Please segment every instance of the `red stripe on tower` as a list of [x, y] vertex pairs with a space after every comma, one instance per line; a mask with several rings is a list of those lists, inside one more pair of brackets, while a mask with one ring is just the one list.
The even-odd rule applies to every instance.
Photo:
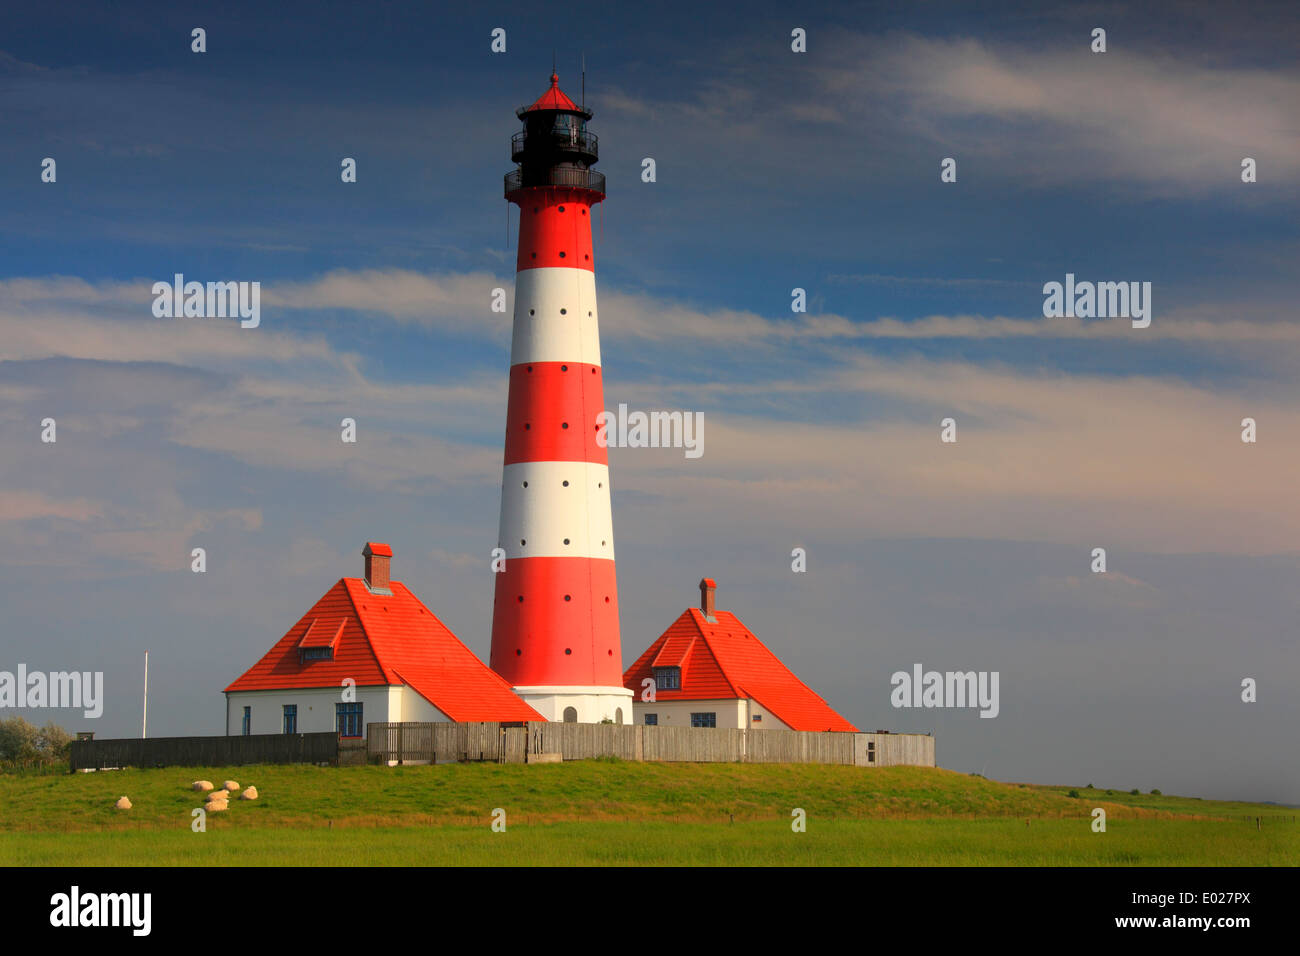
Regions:
[[631, 723], [633, 694], [623, 684], [607, 452], [597, 441], [597, 417], [604, 407], [590, 209], [604, 198], [604, 177], [590, 168], [598, 158], [597, 137], [586, 129], [592, 113], [565, 96], [552, 73], [550, 89], [535, 103], [518, 111], [524, 127], [512, 139], [512, 158], [519, 166], [505, 177], [505, 198], [521, 207], [499, 545], [506, 553], [505, 571], [497, 573], [490, 664], [536, 709], [551, 720]]

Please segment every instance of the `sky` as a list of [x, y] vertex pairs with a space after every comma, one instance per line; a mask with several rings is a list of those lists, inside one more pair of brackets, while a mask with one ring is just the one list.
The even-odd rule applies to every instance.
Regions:
[[[794, 671], [859, 728], [935, 732], [939, 765], [1001, 779], [1300, 803], [1300, 587], [1300, 326], [1297, 322], [1300, 202], [1300, 9], [1289, 3], [1018, 4], [472, 5], [323, 3], [231, 6], [65, 4], [7, 11], [0, 57], [0, 669], [104, 671], [105, 712], [18, 711], [106, 738], [140, 733], [143, 652], [150, 651], [149, 735], [222, 733], [225, 686], [255, 662], [339, 577], [360, 575], [365, 541], [391, 543], [394, 572], [482, 659], [488, 658], [510, 337], [509, 315], [490, 311], [492, 288], [512, 290], [517, 217], [501, 196], [516, 108], [545, 91], [553, 58], [564, 90], [591, 107], [609, 193], [594, 219], [606, 406], [703, 412], [704, 455], [688, 459], [679, 448], [610, 450], [624, 665], [630, 664], [715, 578], [719, 608], [735, 612]], [[153, 316], [151, 285], [173, 277], [261, 282], [262, 322]], [[1000, 711], [893, 708], [891, 674], [923, 668], [1000, 673]], [[1151, 282], [1151, 320], [1044, 318], [1044, 285], [1077, 280]], [[358, 442], [339, 441], [341, 418], [358, 421]], [[207, 550], [207, 572], [190, 572], [192, 548]], [[357, 182], [341, 182], [342, 158], [357, 160]], [[191, 52], [192, 28], [206, 29], [207, 52]], [[41, 442], [42, 419], [56, 419], [57, 442]], [[942, 443], [940, 421], [953, 418], [958, 441]], [[792, 572], [792, 549], [806, 549], [807, 572]], [[956, 159], [956, 182], [940, 181], [943, 159]], [[1106, 549], [1107, 572], [1092, 572], [1094, 548]], [[41, 181], [43, 158], [56, 160], [56, 182]]]

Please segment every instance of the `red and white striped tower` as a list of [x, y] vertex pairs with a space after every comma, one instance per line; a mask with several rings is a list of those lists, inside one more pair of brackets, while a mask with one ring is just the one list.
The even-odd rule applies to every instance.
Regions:
[[505, 198], [521, 207], [499, 545], [506, 553], [505, 571], [497, 573], [490, 664], [526, 701], [552, 721], [631, 723], [633, 693], [623, 686], [607, 450], [597, 442], [597, 417], [604, 407], [594, 275], [591, 210], [604, 196], [604, 176], [589, 169], [598, 157], [596, 136], [586, 129], [592, 113], [564, 95], [553, 72], [550, 89], [534, 103], [517, 111], [524, 128], [512, 138], [512, 158], [519, 166], [505, 177]]

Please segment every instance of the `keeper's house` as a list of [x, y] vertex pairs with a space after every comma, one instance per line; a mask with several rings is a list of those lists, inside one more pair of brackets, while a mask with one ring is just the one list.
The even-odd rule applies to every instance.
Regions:
[[[857, 732], [857, 728], [835, 711], [822, 698], [793, 674], [733, 613], [715, 609], [716, 583], [707, 577], [700, 582], [701, 607], [687, 609], [624, 673], [624, 686], [634, 692], [634, 721], [649, 725]], [[653, 681], [654, 701], [643, 701], [649, 682]]]
[[373, 541], [364, 547], [364, 578], [341, 578], [257, 663], [225, 689], [227, 702], [226, 735], [296, 733], [337, 731], [342, 737], [362, 737], [367, 722], [432, 721], [535, 721], [545, 719], [513, 692], [509, 684], [486, 666], [401, 582], [390, 580], [391, 547]]

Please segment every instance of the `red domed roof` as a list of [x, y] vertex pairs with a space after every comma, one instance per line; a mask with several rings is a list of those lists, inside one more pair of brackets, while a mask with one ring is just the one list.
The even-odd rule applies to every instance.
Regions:
[[539, 110], [560, 110], [582, 112], [581, 108], [570, 99], [558, 86], [558, 74], [554, 72], [550, 76], [551, 85], [549, 89], [530, 106], [526, 108], [524, 112]]

